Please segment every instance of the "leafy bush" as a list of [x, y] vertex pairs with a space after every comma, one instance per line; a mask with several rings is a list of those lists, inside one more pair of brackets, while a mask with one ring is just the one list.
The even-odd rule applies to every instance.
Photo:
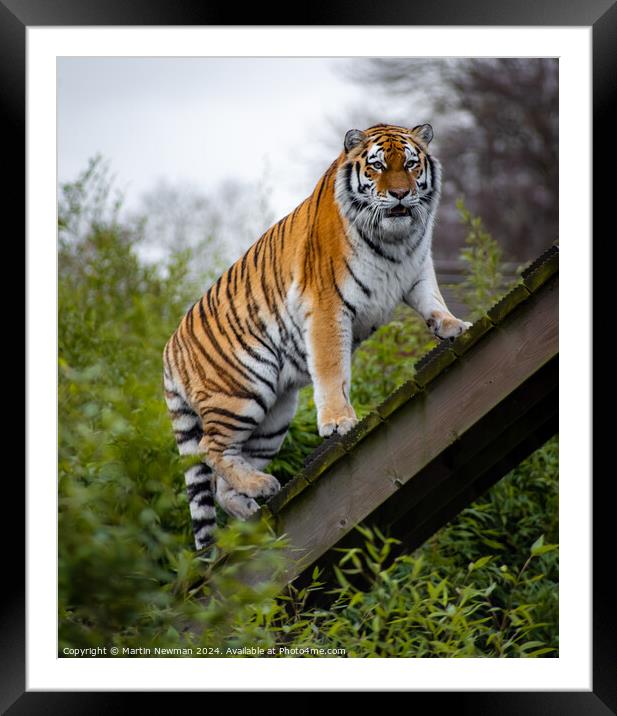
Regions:
[[[376, 657], [532, 657], [556, 653], [556, 641], [550, 632], [555, 616], [552, 612], [553, 585], [537, 586], [555, 570], [550, 555], [557, 546], [544, 543], [541, 536], [528, 550], [528, 558], [514, 571], [508, 560], [487, 554], [465, 565], [458, 565], [456, 559], [432, 561], [430, 550], [423, 549], [414, 555], [402, 555], [390, 566], [384, 566], [394, 541], [376, 531], [360, 528], [366, 540], [363, 549], [346, 549], [336, 570], [340, 586], [334, 591], [336, 598], [329, 610], [302, 615], [312, 630], [304, 629], [299, 643], [311, 643], [311, 633], [316, 625], [320, 638], [312, 640], [324, 647], [344, 647], [348, 656]], [[369, 581], [370, 589], [359, 589], [348, 578], [361, 572]], [[450, 537], [439, 537], [439, 546], [447, 546]]]
[[[273, 655], [293, 655], [295, 650], [344, 649], [347, 656], [537, 656], [557, 654], [557, 438], [545, 445], [416, 552], [385, 564], [393, 541], [362, 527], [366, 547], [343, 552], [338, 568], [339, 583], [328, 611], [307, 606], [311, 592], [322, 588], [317, 571], [310, 586], [278, 595], [273, 579], [263, 579], [282, 567], [284, 542], [263, 523], [230, 521], [218, 530], [218, 546], [208, 558], [194, 554], [183, 472], [162, 396], [161, 356], [164, 343], [195, 296], [204, 290], [188, 277], [189, 252], [174, 255], [162, 265], [147, 265], [139, 256], [143, 224], [120, 222], [118, 198], [112, 198], [105, 166], [96, 159], [76, 182], [63, 186], [59, 211], [59, 654], [76, 654], [72, 650], [111, 645], [143, 657], [143, 647], [177, 650], [170, 655], [186, 656], [201, 648], [210, 656], [252, 656], [251, 648], [270, 649]], [[361, 416], [413, 373], [414, 359], [434, 344], [422, 322], [410, 311], [401, 309], [390, 324], [379, 329], [354, 355], [352, 400]], [[283, 479], [291, 478], [318, 442], [311, 389], [306, 389], [283, 449], [269, 469]], [[371, 585], [365, 592], [354, 588], [349, 577], [360, 570]], [[485, 237], [476, 230], [468, 246], [472, 256]], [[471, 298], [480, 308], [490, 286]], [[220, 270], [213, 264], [210, 279]]]
[[461, 250], [460, 259], [467, 268], [467, 274], [464, 280], [452, 288], [458, 297], [471, 308], [471, 320], [476, 320], [491, 307], [505, 290], [502, 273], [500, 269], [502, 261], [502, 251], [499, 245], [485, 229], [481, 218], [473, 216], [466, 207], [463, 199], [459, 198], [456, 203], [456, 207], [459, 213], [460, 220], [467, 229], [466, 246]]

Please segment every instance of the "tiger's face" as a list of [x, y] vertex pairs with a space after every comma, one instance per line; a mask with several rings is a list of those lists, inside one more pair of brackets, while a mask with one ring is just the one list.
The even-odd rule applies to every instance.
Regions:
[[425, 223], [439, 192], [439, 165], [428, 153], [428, 146], [433, 136], [431, 125], [425, 124], [410, 129], [389, 125], [377, 125], [365, 131], [351, 130], [345, 136], [345, 158], [337, 178], [337, 200], [347, 218], [358, 230], [371, 232], [386, 241], [398, 240], [408, 235], [415, 221]]

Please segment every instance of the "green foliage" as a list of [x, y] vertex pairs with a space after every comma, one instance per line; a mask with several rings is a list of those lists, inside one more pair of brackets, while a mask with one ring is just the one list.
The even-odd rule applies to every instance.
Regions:
[[416, 359], [435, 346], [437, 342], [427, 329], [423, 320], [409, 308], [401, 305], [396, 310], [393, 320], [380, 328], [356, 350], [353, 357], [352, 372], [354, 378], [351, 391], [351, 399], [360, 416], [364, 415], [384, 400], [391, 393], [415, 374], [414, 366]]
[[500, 268], [502, 261], [502, 251], [499, 245], [484, 228], [481, 217], [474, 217], [465, 205], [463, 199], [459, 198], [456, 205], [461, 221], [467, 229], [466, 246], [461, 250], [460, 257], [467, 268], [466, 278], [459, 284], [452, 287], [458, 297], [466, 303], [472, 311], [470, 320], [475, 320], [488, 310], [506, 290]]
[[89, 160], [87, 169], [73, 182], [66, 183], [61, 186], [58, 210], [58, 223], [61, 242], [65, 243], [68, 239], [78, 239], [91, 229], [104, 226], [114, 230], [121, 230], [118, 217], [122, 202], [122, 196], [117, 192], [112, 195], [113, 180], [110, 175], [109, 166], [99, 154]]
[[[361, 527], [365, 541], [364, 548], [346, 549], [339, 563], [337, 575], [340, 586], [335, 590], [335, 600], [330, 610], [300, 615], [305, 620], [312, 616], [319, 635], [315, 642], [326, 648], [344, 647], [348, 656], [371, 657], [533, 657], [556, 653], [557, 643], [550, 630], [555, 624], [553, 589], [543, 583], [555, 574], [554, 545], [543, 545], [543, 552], [527, 544], [527, 558], [521, 566], [505, 555], [486, 554], [467, 564], [456, 558], [432, 560], [432, 550], [455, 546], [448, 527], [440, 534], [435, 543], [413, 555], [403, 555], [388, 565], [388, 557], [396, 542], [377, 531]], [[303, 634], [304, 644], [309, 634]]]
[[[311, 593], [322, 588], [317, 570], [309, 587], [279, 595], [271, 576], [283, 567], [285, 541], [275, 536], [264, 523], [231, 521], [218, 529], [216, 549], [207, 557], [194, 554], [183, 471], [162, 396], [161, 359], [164, 344], [193, 299], [203, 290], [188, 278], [189, 252], [174, 254], [162, 265], [147, 265], [139, 256], [142, 224], [119, 221], [120, 202], [112, 197], [107, 170], [98, 158], [76, 182], [62, 187], [59, 214], [59, 651], [105, 646], [120, 648], [119, 656], [197, 656], [248, 656], [257, 647], [275, 655], [338, 655], [318, 651], [344, 649], [347, 656], [557, 656], [557, 555], [558, 443], [551, 440], [414, 554], [388, 561], [395, 541], [361, 526], [365, 547], [341, 553], [333, 605], [327, 611], [308, 606]], [[414, 360], [434, 344], [424, 325], [411, 311], [400, 309], [391, 323], [379, 329], [354, 355], [352, 401], [361, 416], [414, 373]], [[284, 480], [295, 474], [318, 442], [311, 389], [303, 390], [299, 409], [283, 448], [269, 469]], [[493, 277], [486, 285], [480, 283], [482, 256], [470, 243], [468, 296], [473, 308], [481, 310], [490, 292], [497, 289], [498, 262], [487, 266]], [[471, 234], [490, 250], [477, 225]], [[176, 650], [157, 654], [155, 648]]]

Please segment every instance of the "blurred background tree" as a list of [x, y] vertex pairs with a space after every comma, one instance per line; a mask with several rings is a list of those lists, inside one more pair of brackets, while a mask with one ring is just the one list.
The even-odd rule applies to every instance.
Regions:
[[223, 269], [247, 249], [276, 220], [268, 199], [268, 179], [265, 173], [262, 180], [257, 184], [235, 179], [229, 179], [221, 183], [214, 192], [206, 193], [191, 183], [160, 179], [153, 188], [143, 194], [133, 215], [143, 221], [142, 255], [150, 261], [159, 261], [167, 258], [175, 252], [190, 249], [192, 257], [190, 272], [196, 278], [212, 270], [213, 263]]

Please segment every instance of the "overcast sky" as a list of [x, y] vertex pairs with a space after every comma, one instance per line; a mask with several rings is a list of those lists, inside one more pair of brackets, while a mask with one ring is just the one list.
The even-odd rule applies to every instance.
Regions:
[[258, 181], [267, 169], [273, 191], [271, 202], [277, 219], [290, 211], [313, 189], [320, 172], [310, 166], [312, 140], [323, 135], [324, 122], [362, 99], [362, 90], [335, 71], [349, 60], [278, 58], [59, 58], [58, 63], [58, 181], [73, 181], [97, 152], [109, 160], [119, 188], [124, 191], [128, 208], [136, 207], [140, 196], [163, 178], [171, 183], [190, 184], [207, 193], [226, 179]]

